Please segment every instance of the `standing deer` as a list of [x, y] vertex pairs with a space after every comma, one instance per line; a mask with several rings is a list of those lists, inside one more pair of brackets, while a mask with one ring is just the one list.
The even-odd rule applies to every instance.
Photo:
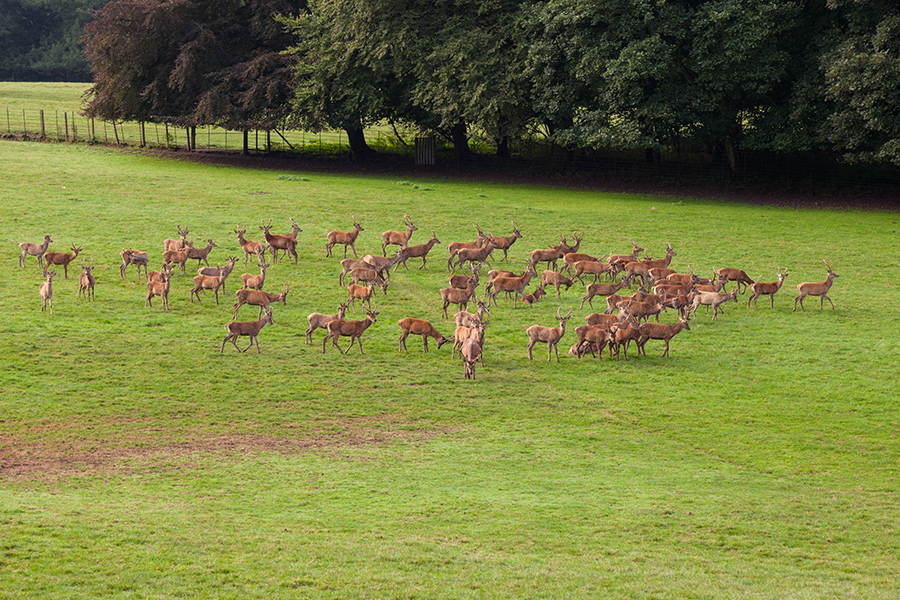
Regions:
[[390, 279], [390, 269], [402, 259], [404, 250], [402, 248], [397, 254], [390, 258], [384, 257], [379, 257], [376, 255], [364, 255], [363, 261], [373, 269], [374, 269], [379, 276], [386, 281]]
[[[295, 266], [298, 262], [298, 256], [296, 250], [297, 239], [296, 238], [296, 232], [292, 235], [288, 234], [271, 234], [271, 229], [273, 220], [271, 218], [267, 226], [261, 219], [261, 226], [258, 228], [263, 231], [267, 243], [272, 251], [273, 259], [273, 263], [277, 263], [279, 250], [284, 250], [286, 254], [294, 257], [295, 261]], [[301, 231], [298, 226], [294, 223], [294, 231]]]
[[597, 261], [591, 261], [579, 260], [573, 264], [572, 277], [578, 279], [580, 283], [584, 283], [581, 277], [582, 274], [589, 274], [594, 276], [594, 282], [599, 283], [601, 274], [606, 274], [612, 277], [613, 267], [609, 264]]
[[601, 284], [597, 283], [588, 285], [587, 290], [587, 294], [583, 299], [579, 308], [583, 308], [583, 304], [587, 301], [592, 309], [592, 300], [594, 296], [600, 296], [607, 297], [615, 294], [625, 286], [625, 283], [624, 279], [617, 284]]
[[467, 261], [474, 265], [476, 263], [487, 263], [487, 259], [491, 256], [494, 246], [493, 238], [489, 234], [483, 247], [477, 248], [462, 248], [457, 253], [457, 261], [451, 269], [451, 273], [454, 272], [456, 267], [462, 267]]
[[[172, 250], [164, 252], [163, 257], [164, 265], [178, 264], [183, 275], [186, 271], [186, 262], [189, 258], [188, 253], [189, 248], [184, 250], [178, 251]], [[146, 271], [146, 264], [145, 269]]]
[[44, 255], [44, 259], [48, 267], [51, 265], [64, 266], [64, 278], [67, 278], [67, 268], [69, 263], [76, 258], [81, 250], [81, 246], [77, 247], [72, 243], [72, 253], [50, 252], [46, 252]]
[[246, 267], [251, 256], [256, 256], [258, 262], [262, 263], [267, 246], [267, 243], [249, 240], [244, 237], [246, 232], [246, 226], [240, 227], [233, 232], [237, 234], [238, 240], [241, 247], [245, 254], [245, 267]]
[[[231, 272], [239, 259], [235, 256], [227, 258], [225, 266], [205, 267], [198, 268], [198, 275], [201, 275], [213, 277], [218, 277], [226, 273], [231, 273]], [[223, 281], [222, 292], [227, 291]]]
[[628, 238], [628, 241], [633, 245], [633, 252], [630, 254], [611, 254], [607, 259], [607, 263], [611, 265], [620, 264], [623, 266], [628, 262], [637, 261], [640, 253], [644, 251], [644, 249], [637, 245], [632, 239]]
[[677, 324], [673, 325], [654, 323], [646, 323], [640, 326], [640, 339], [636, 342], [638, 349], [638, 353], [646, 356], [645, 347], [646, 342], [651, 339], [660, 340], [665, 341], [665, 349], [662, 357], [669, 357], [669, 347], [671, 339], [682, 330], [690, 330], [689, 324], [687, 319], [681, 319]]
[[571, 279], [558, 272], [550, 270], [544, 270], [541, 274], [541, 281], [543, 286], [553, 286], [556, 288], [559, 300], [561, 298], [560, 293], [560, 287], [564, 286], [567, 291], [573, 283]]
[[208, 239], [208, 245], [204, 248], [198, 248], [190, 247], [186, 249], [188, 259], [198, 259], [198, 269], [200, 266], [200, 262], [203, 261], [208, 268], [209, 265], [208, 260], [208, 256], [212, 249], [217, 246], [212, 239]]
[[426, 263], [426, 257], [434, 245], [440, 243], [433, 229], [432, 232], [432, 238], [427, 243], [413, 246], [407, 246], [400, 251], [401, 256], [395, 269], [398, 269], [401, 263], [408, 270], [406, 262], [409, 258], [422, 258], [422, 265], [418, 268], [425, 269]]
[[148, 306], [152, 307], [152, 296], [160, 296], [162, 300], [165, 312], [169, 310], [168, 300], [168, 296], [170, 288], [170, 279], [172, 271], [168, 271], [163, 274], [163, 282], [148, 281], [147, 286], [148, 291], [145, 303], [145, 307]]
[[382, 247], [383, 256], [386, 256], [386, 247], [389, 245], [398, 245], [402, 248], [406, 248], [413, 232], [419, 230], [414, 225], [408, 215], [404, 213], [404, 219], [407, 226], [406, 232], [386, 231], [382, 233], [382, 238], [383, 242]]
[[451, 266], [453, 261], [457, 256], [458, 252], [462, 249], [467, 248], [481, 248], [488, 238], [478, 225], [473, 223], [478, 233], [475, 242], [451, 242], [447, 247], [450, 256], [449, 256], [447, 264], [447, 270], [451, 272]]
[[401, 329], [401, 334], [398, 345], [398, 351], [403, 350], [407, 350], [406, 343], [406, 338], [411, 334], [422, 336], [424, 352], [428, 353], [428, 337], [432, 337], [436, 340], [438, 349], [445, 343], [451, 341], [439, 333], [431, 323], [425, 320], [409, 317], [398, 320], [398, 324]]
[[307, 318], [309, 326], [306, 332], [306, 342], [308, 346], [311, 343], [312, 333], [319, 328], [327, 329], [326, 327], [327, 323], [333, 320], [344, 320], [347, 308], [349, 308], [349, 303], [340, 303], [338, 311], [336, 314], [311, 313]]
[[[463, 274], [461, 275], [451, 275], [448, 279], [449, 286], [458, 289], [465, 289], [468, 285], [469, 276]], [[477, 263], [473, 264], [470, 264], [470, 269], [478, 284], [479, 278], [479, 273], [482, 267], [482, 263]]]
[[215, 276], [199, 274], [193, 278], [194, 284], [190, 297], [192, 304], [195, 294], [199, 303], [201, 290], [210, 289], [215, 292], [216, 305], [219, 305], [219, 298], [218, 296], [220, 288], [224, 288], [225, 281], [232, 271], [237, 260], [235, 257], [234, 260], [229, 260], [226, 266], [219, 276]]
[[448, 318], [447, 309], [450, 303], [457, 304], [461, 310], [466, 308], [469, 301], [474, 294], [477, 284], [475, 276], [469, 278], [469, 282], [466, 289], [462, 290], [451, 288], [444, 288], [439, 291], [443, 302], [443, 314], [444, 318]]
[[254, 275], [247, 273], [241, 274], [242, 288], [245, 289], [250, 289], [261, 290], [264, 285], [267, 269], [272, 265], [266, 261], [259, 264], [260, 271], [260, 275]]
[[560, 310], [558, 307], [557, 318], [560, 327], [551, 327], [539, 325], [532, 325], [526, 330], [526, 334], [529, 340], [528, 347], [529, 360], [533, 360], [532, 353], [532, 349], [537, 342], [547, 343], [548, 347], [548, 361], [550, 361], [553, 351], [556, 351], [557, 362], [559, 362], [558, 349], [558, 344], [564, 335], [567, 321], [571, 318], [572, 310], [571, 308], [565, 317], [560, 315]]
[[92, 274], [93, 264], [93, 258], [90, 266], [84, 265], [82, 267], [83, 271], [79, 277], [79, 297], [94, 300], [94, 290], [96, 281], [94, 275]]
[[771, 308], [774, 308], [774, 295], [780, 290], [787, 275], [787, 269], [778, 269], [778, 281], [770, 283], [756, 282], [750, 285], [751, 294], [748, 300], [748, 309], [752, 300], [754, 307], [758, 309], [757, 302], [758, 297], [762, 295], [770, 295], [770, 300]]
[[832, 301], [827, 295], [833, 283], [834, 278], [838, 277], [838, 274], [834, 273], [828, 264], [823, 260], [828, 270], [825, 282], [803, 282], [797, 286], [799, 294], [794, 301], [793, 313], [796, 309], [798, 299], [802, 310], [806, 310], [803, 307], [803, 298], [809, 295], [820, 297], [820, 309], [823, 309], [823, 305], [824, 299], [828, 299], [834, 310], [834, 305]]
[[517, 225], [513, 222], [511, 222], [514, 229], [513, 234], [507, 237], [493, 237], [493, 241], [495, 249], [503, 251], [503, 260], [506, 261], [508, 257], [507, 256], [508, 251], [516, 240], [523, 237]]
[[713, 321], [717, 320], [718, 312], [724, 312], [722, 305], [729, 301], [737, 301], [738, 288], [737, 285], [731, 293], [703, 292], [699, 292], [694, 296], [689, 314], [694, 315], [700, 304], [705, 305], [707, 313], [710, 306], [714, 307], [714, 312]]
[[336, 244], [340, 244], [344, 245], [344, 258], [346, 258], [348, 247], [353, 250], [354, 256], [358, 258], [358, 255], [355, 249], [355, 242], [360, 232], [364, 230], [355, 218], [356, 217], [352, 217], [354, 224], [354, 228], [352, 232], [331, 231], [327, 232], [326, 255], [328, 257], [332, 256], [332, 249]]
[[289, 289], [288, 285], [285, 284], [281, 293], [273, 294], [261, 290], [243, 289], [237, 290], [235, 295], [238, 300], [234, 307], [233, 314], [233, 319], [236, 319], [238, 309], [245, 304], [259, 306], [259, 313], [258, 317], [261, 317], [264, 309], [269, 308], [271, 303], [280, 302], [286, 306], [286, 299]]
[[25, 257], [29, 255], [37, 257], [39, 265], [42, 269], [44, 268], [43, 257], [46, 252], [49, 245], [52, 241], [51, 236], [49, 234], [45, 235], [43, 244], [39, 244], [27, 242], [23, 242], [19, 244], [21, 252], [19, 259], [19, 264], [23, 269], [25, 266]]
[[474, 380], [475, 376], [474, 372], [475, 364], [481, 359], [483, 367], [483, 347], [486, 322], [479, 322], [474, 327], [467, 338], [462, 341], [460, 351], [464, 364], [464, 377], [470, 379]]
[[585, 351], [590, 351], [593, 356], [596, 350], [596, 358], [602, 361], [602, 353], [607, 344], [613, 345], [615, 338], [615, 334], [617, 330], [617, 325], [610, 326], [603, 324], [597, 325], [586, 325], [575, 328], [576, 337], [575, 354], [578, 358], [583, 357]]
[[182, 229], [181, 225], [177, 225], [178, 232], [180, 240], [176, 240], [171, 238], [164, 240], [163, 245], [163, 251], [176, 250], [184, 250], [188, 245], [186, 238], [189, 232], [187, 228]]
[[39, 291], [42, 301], [42, 313], [49, 308], [49, 314], [53, 315], [52, 300], [53, 293], [52, 288], [52, 279], [57, 274], [55, 270], [48, 272], [45, 266], [44, 270], [44, 274], [46, 281], [40, 284]]
[[518, 302], [518, 296], [524, 297], [524, 290], [528, 285], [533, 277], [537, 275], [535, 270], [532, 264], [526, 263], [525, 273], [520, 276], [500, 276], [495, 278], [489, 285], [493, 288], [488, 297], [496, 303], [496, 295], [501, 292], [513, 293], [514, 310]]
[[[323, 353], [325, 353], [326, 346], [328, 339], [332, 339], [332, 345], [336, 347], [342, 354], [347, 354], [352, 347], [354, 342], [358, 343], [362, 355], [363, 353], [361, 342], [361, 336], [372, 323], [376, 322], [378, 313], [371, 310], [367, 310], [367, 315], [364, 321], [356, 321], [334, 320], [327, 323], [326, 327], [328, 333], [323, 341]], [[337, 342], [340, 336], [350, 337], [351, 341], [346, 351], [341, 350]]]
[[[243, 322], [233, 321], [224, 326], [228, 334], [223, 340], [220, 353], [224, 353], [225, 343], [230, 340], [239, 352], [246, 352], [255, 342], [258, 354], [260, 354], [260, 350], [258, 342], [258, 336], [260, 332], [266, 324], [274, 324], [273, 311], [273, 307], [267, 307], [262, 317], [258, 321]], [[241, 336], [249, 336], [250, 342], [246, 348], [242, 350], [237, 346], [236, 341]]]
[[552, 263], [552, 269], [556, 270], [558, 261], [564, 254], [562, 247], [565, 242], [563, 237], [560, 237], [560, 245], [552, 246], [548, 249], [538, 249], [534, 250], [529, 253], [531, 267], [536, 267], [538, 263], [546, 261], [549, 269]]
[[372, 308], [372, 301], [374, 293], [374, 285], [370, 286], [365, 286], [357, 284], [350, 284], [347, 288], [349, 296], [351, 309], [355, 311], [355, 300], [360, 300], [362, 304], [368, 306], [368, 310]]
[[147, 271], [149, 263], [149, 256], [147, 252], [138, 251], [130, 248], [122, 251], [120, 254], [122, 258], [123, 262], [120, 266], [120, 275], [123, 279], [125, 276], [125, 271], [127, 266], [132, 264], [137, 267], [139, 279], [141, 275], [141, 269], [143, 266], [144, 272], [144, 277], [148, 276]]
[[740, 293], [743, 293], [746, 288], [754, 283], [754, 282], [743, 270], [731, 268], [723, 268], [715, 271], [715, 274], [720, 277], [723, 276], [729, 281], [733, 281], [737, 282]]

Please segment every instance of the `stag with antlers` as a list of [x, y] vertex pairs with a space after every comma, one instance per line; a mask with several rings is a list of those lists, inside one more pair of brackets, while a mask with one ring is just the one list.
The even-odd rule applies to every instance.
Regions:
[[[355, 342], [359, 344], [360, 353], [363, 354], [361, 342], [361, 337], [368, 327], [373, 323], [377, 321], [377, 312], [368, 309], [365, 320], [359, 321], [334, 320], [327, 323], [326, 327], [328, 333], [323, 341], [323, 353], [325, 353], [327, 341], [331, 338], [333, 346], [337, 348], [343, 354], [347, 354]], [[340, 336], [350, 337], [351, 341], [346, 351], [342, 350], [337, 342]]]
[[[273, 307], [267, 307], [262, 317], [256, 321], [243, 322], [233, 321], [224, 326], [228, 334], [223, 340], [220, 353], [224, 353], [224, 349], [226, 342], [230, 340], [239, 352], [246, 352], [255, 342], [257, 349], [257, 353], [260, 354], [260, 350], [258, 342], [258, 335], [266, 324], [274, 324], [273, 311]], [[240, 336], [249, 336], [250, 342], [246, 348], [242, 350], [237, 346], [236, 341]]]
[[[294, 257], [295, 261], [295, 266], [298, 262], [298, 256], [296, 250], [297, 240], [295, 235], [285, 234], [272, 234], [271, 231], [273, 221], [271, 218], [267, 225], [262, 219], [259, 229], [263, 231], [267, 243], [272, 251], [273, 259], [273, 263], [277, 263], [279, 250], [284, 250], [286, 254]], [[295, 229], [299, 230], [295, 223]]]
[[507, 255], [508, 251], [515, 241], [523, 237], [517, 224], [511, 221], [514, 230], [511, 236], [499, 236], [493, 237], [494, 248], [503, 251], [503, 261], [506, 261], [508, 257]]
[[788, 273], [786, 268], [783, 270], [779, 268], [777, 273], [778, 281], [769, 283], [763, 282], [756, 282], [750, 285], [751, 296], [748, 299], [748, 309], [752, 300], [755, 308], [758, 308], [757, 299], [762, 295], [770, 295], [770, 300], [771, 308], [774, 308], [774, 296], [781, 288]]
[[408, 246], [409, 239], [410, 239], [413, 232], [419, 230], [413, 223], [408, 215], [404, 213], [404, 220], [407, 227], [406, 232], [386, 231], [382, 233], [382, 248], [383, 256], [386, 257], [386, 247], [389, 245], [398, 245], [402, 249]]
[[810, 295], [820, 297], [820, 309], [823, 309], [823, 305], [824, 299], [828, 299], [833, 309], [835, 308], [832, 300], [826, 295], [832, 286], [834, 279], [840, 275], [833, 272], [827, 262], [823, 260], [827, 268], [826, 282], [806, 282], [800, 283], [797, 287], [799, 294], [794, 301], [793, 313], [796, 309], [798, 300], [802, 311], [806, 309], [803, 308], [803, 298]]
[[73, 244], [71, 245], [72, 253], [52, 252], [46, 252], [43, 257], [47, 266], [54, 265], [64, 267], [64, 278], [67, 278], [67, 268], [69, 263], [75, 259], [81, 250], [81, 246], [77, 247]]

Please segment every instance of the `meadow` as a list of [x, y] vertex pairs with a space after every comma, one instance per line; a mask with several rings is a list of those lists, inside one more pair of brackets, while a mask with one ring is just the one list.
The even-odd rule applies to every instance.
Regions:
[[[756, 206], [700, 198], [632, 195], [551, 187], [249, 169], [205, 165], [97, 147], [0, 141], [0, 276], [3, 280], [0, 371], [0, 598], [801, 598], [896, 598], [900, 594], [898, 348], [898, 213]], [[701, 311], [663, 359], [661, 342], [648, 342], [646, 357], [578, 359], [565, 353], [585, 315], [580, 284], [524, 309], [501, 299], [486, 332], [485, 365], [470, 382], [448, 345], [425, 354], [417, 337], [400, 353], [398, 318], [423, 317], [450, 336], [453, 322], [442, 318], [438, 290], [446, 285], [446, 243], [475, 239], [474, 223], [496, 235], [509, 235], [513, 218], [524, 235], [509, 251], [509, 268], [520, 271], [528, 252], [583, 232], [582, 250], [597, 255], [630, 251], [629, 237], [659, 258], [672, 243], [675, 267], [704, 275], [727, 265], [772, 282], [779, 267], [790, 273], [771, 310], [767, 298], [749, 309], [745, 292], [715, 322]], [[283, 260], [269, 270], [266, 289], [290, 291], [259, 338], [261, 353], [220, 350], [241, 272], [257, 272], [240, 261], [219, 307], [211, 295], [190, 303], [190, 276], [173, 277], [169, 311], [145, 306], [146, 286], [132, 266], [121, 279], [119, 251], [129, 247], [150, 252], [152, 269], [162, 261], [162, 241], [187, 225], [196, 244], [213, 239], [212, 265], [240, 252], [234, 230], [247, 224], [247, 238], [262, 239], [259, 221], [273, 219], [275, 232], [288, 233], [292, 217], [300, 224], [298, 265]], [[423, 271], [414, 260], [394, 274], [387, 295], [377, 294], [378, 320], [347, 356], [322, 345], [323, 331], [304, 344], [308, 313], [334, 311], [347, 294], [338, 284], [342, 249], [325, 259], [325, 232], [362, 223], [358, 253], [380, 254], [382, 230], [402, 230], [404, 213], [418, 225], [412, 244], [440, 237]], [[41, 270], [32, 256], [19, 268], [19, 242], [39, 242], [49, 232], [52, 252], [83, 247], [67, 278], [54, 278], [53, 316], [40, 309]], [[558, 308], [575, 307], [557, 364], [540, 344], [529, 362], [524, 331], [531, 324], [553, 325]], [[791, 312], [798, 282], [824, 280], [824, 258], [839, 275], [830, 294], [836, 309], [808, 297], [804, 311]], [[79, 299], [77, 280], [83, 258], [95, 265], [96, 301]], [[255, 318], [256, 308], [241, 307], [238, 318]]]

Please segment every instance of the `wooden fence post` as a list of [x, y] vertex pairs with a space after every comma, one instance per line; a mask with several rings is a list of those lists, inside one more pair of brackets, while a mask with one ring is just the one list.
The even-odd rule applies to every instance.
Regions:
[[44, 110], [42, 108], [40, 111], [41, 133], [41, 139], [45, 139], [46, 138], [45, 129]]

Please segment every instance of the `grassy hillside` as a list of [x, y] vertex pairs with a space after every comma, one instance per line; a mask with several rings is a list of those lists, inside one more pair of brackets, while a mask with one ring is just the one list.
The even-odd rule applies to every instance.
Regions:
[[[0, 274], [3, 278], [0, 420], [0, 597], [600, 598], [845, 598], [895, 598], [900, 592], [896, 509], [898, 498], [898, 309], [894, 295], [900, 267], [891, 251], [899, 231], [897, 213], [771, 208], [688, 198], [637, 196], [527, 186], [244, 170], [178, 162], [99, 148], [0, 142], [0, 164], [8, 179], [0, 191]], [[780, 266], [791, 271], [774, 307], [747, 308], [746, 293], [715, 322], [701, 311], [663, 359], [661, 342], [648, 342], [646, 358], [548, 361], [541, 345], [528, 361], [524, 329], [532, 324], [554, 325], [557, 308], [576, 309], [559, 349], [567, 350], [589, 309], [577, 310], [585, 291], [578, 284], [525, 310], [501, 299], [487, 332], [484, 367], [468, 382], [448, 346], [425, 354], [415, 337], [398, 353], [398, 318], [428, 318], [447, 336], [453, 321], [442, 319], [438, 290], [446, 285], [446, 243], [474, 239], [473, 222], [495, 235], [509, 235], [513, 218], [525, 235], [510, 250], [509, 268], [520, 271], [529, 251], [583, 231], [582, 250], [599, 255], [630, 250], [630, 237], [660, 258], [668, 241], [677, 253], [672, 266], [705, 274], [729, 265], [771, 282]], [[240, 262], [219, 307], [210, 294], [191, 304], [189, 275], [173, 278], [169, 312], [144, 306], [146, 287], [132, 266], [119, 278], [120, 250], [130, 247], [151, 252], [151, 269], [160, 267], [163, 240], [187, 225], [197, 246], [212, 238], [211, 264], [240, 253], [234, 229], [248, 224], [247, 237], [260, 240], [259, 221], [274, 219], [274, 231], [289, 232], [291, 216], [300, 224], [299, 264], [280, 262], [268, 271], [267, 290], [291, 289], [260, 337], [261, 354], [220, 350], [241, 272], [257, 272]], [[439, 235], [426, 269], [395, 272], [387, 296], [377, 293], [378, 319], [348, 356], [303, 340], [309, 312], [332, 312], [347, 293], [337, 282], [342, 249], [325, 259], [325, 232], [362, 223], [358, 253], [380, 253], [382, 231], [402, 228], [404, 212], [418, 225], [412, 244]], [[54, 315], [40, 311], [41, 272], [32, 256], [19, 268], [19, 242], [39, 242], [49, 232], [55, 252], [83, 246], [68, 279], [54, 278]], [[839, 275], [831, 292], [836, 310], [808, 298], [805, 311], [791, 312], [797, 282], [824, 280], [824, 258]], [[77, 282], [82, 257], [96, 266], [96, 302], [79, 299]], [[256, 308], [242, 307], [239, 319], [255, 318]]]

